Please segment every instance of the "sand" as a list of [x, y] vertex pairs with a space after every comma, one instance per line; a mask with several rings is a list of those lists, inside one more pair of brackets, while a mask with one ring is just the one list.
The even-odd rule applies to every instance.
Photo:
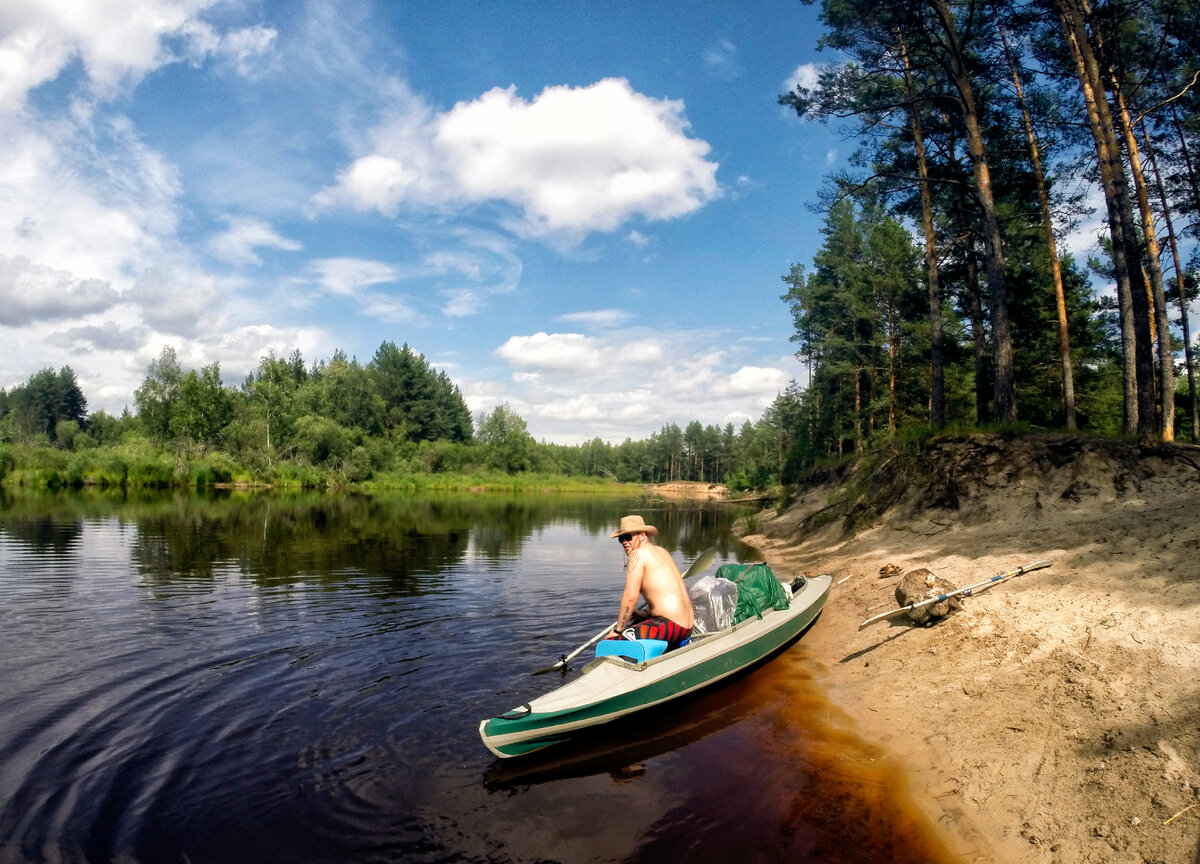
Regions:
[[[778, 574], [831, 573], [835, 580], [829, 604], [804, 642], [823, 661], [819, 676], [831, 699], [855, 718], [859, 733], [905, 766], [915, 798], [963, 861], [1153, 864], [1193, 864], [1200, 839], [1200, 448], [1180, 445], [1143, 446], [1071, 436], [947, 438], [902, 467], [884, 462], [866, 479], [847, 467], [830, 471], [784, 510], [766, 510], [747, 523], [745, 540], [760, 549]], [[963, 601], [963, 608], [929, 626], [915, 626], [904, 616], [858, 630], [861, 621], [897, 606], [893, 593], [901, 575], [880, 575], [883, 567], [904, 571], [924, 567], [962, 588], [1042, 558], [1053, 566], [1011, 578]], [[873, 490], [870, 507], [846, 504], [848, 481]]]

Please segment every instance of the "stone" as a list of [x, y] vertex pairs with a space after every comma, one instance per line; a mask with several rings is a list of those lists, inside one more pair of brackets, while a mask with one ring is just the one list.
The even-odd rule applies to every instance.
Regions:
[[[898, 606], [907, 606], [913, 603], [931, 599], [956, 590], [957, 586], [944, 577], [937, 576], [924, 567], [907, 572], [894, 591]], [[953, 597], [937, 603], [911, 610], [906, 613], [911, 620], [919, 624], [931, 624], [940, 619], [961, 608], [958, 599]]]

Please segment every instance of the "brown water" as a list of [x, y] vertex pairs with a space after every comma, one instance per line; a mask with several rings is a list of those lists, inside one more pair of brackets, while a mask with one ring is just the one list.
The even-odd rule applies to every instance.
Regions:
[[[591, 635], [614, 616], [624, 560], [607, 534], [630, 504], [589, 499], [455, 499], [280, 497], [126, 498], [64, 497], [5, 499], [0, 513], [0, 862], [46, 861], [333, 862], [394, 861], [663, 861], [936, 862], [952, 860], [881, 755], [857, 740], [814, 683], [804, 640], [769, 663], [721, 687], [526, 758], [495, 761], [478, 739], [478, 721], [561, 683], [530, 674]], [[720, 562], [754, 557], [728, 531], [732, 513], [721, 508], [639, 508], [682, 567], [715, 543]]]

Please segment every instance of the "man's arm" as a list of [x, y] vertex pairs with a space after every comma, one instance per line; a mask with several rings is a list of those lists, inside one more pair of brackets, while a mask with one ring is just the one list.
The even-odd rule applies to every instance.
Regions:
[[640, 550], [634, 550], [630, 555], [627, 565], [625, 588], [622, 597], [617, 624], [614, 628], [614, 633], [619, 634], [629, 625], [641, 594], [641, 588], [645, 567]]

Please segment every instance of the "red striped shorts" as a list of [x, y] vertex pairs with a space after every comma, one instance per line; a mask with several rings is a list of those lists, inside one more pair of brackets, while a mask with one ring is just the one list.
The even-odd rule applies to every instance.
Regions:
[[690, 636], [691, 629], [685, 628], [665, 617], [660, 616], [642, 619], [634, 622], [621, 634], [626, 638], [662, 640], [668, 642], [668, 648], [676, 647]]

